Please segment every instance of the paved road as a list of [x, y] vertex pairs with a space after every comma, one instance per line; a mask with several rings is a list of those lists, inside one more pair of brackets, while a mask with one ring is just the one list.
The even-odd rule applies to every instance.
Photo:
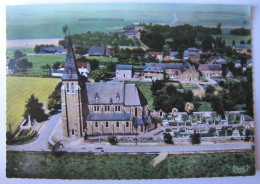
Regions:
[[[81, 138], [74, 137], [72, 138], [63, 138], [62, 142], [65, 144], [63, 150], [69, 152], [94, 152], [98, 153], [102, 151], [109, 153], [134, 153], [138, 152], [142, 153], [149, 152], [168, 152], [173, 154], [178, 152], [203, 151], [209, 151], [232, 150], [240, 150], [251, 149], [251, 144], [243, 142], [227, 143], [219, 143], [215, 144], [213, 143], [203, 144], [195, 146], [191, 145], [184, 145], [180, 146], [174, 145], [170, 145], [168, 146], [164, 144], [145, 144], [138, 143], [138, 145], [132, 144], [124, 144], [116, 146], [112, 146], [108, 143], [104, 142], [92, 144], [88, 144]], [[52, 132], [56, 126], [60, 126], [61, 121], [59, 121], [61, 117], [61, 113], [56, 115], [52, 116], [37, 139], [29, 144], [21, 145], [17, 145], [7, 146], [7, 151], [49, 151], [48, 146], [49, 138]]]
[[17, 151], [38, 151], [42, 150], [47, 151], [49, 150], [48, 147], [49, 138], [52, 132], [52, 131], [58, 122], [58, 121], [61, 117], [61, 114], [55, 114], [57, 115], [53, 115], [46, 124], [42, 131], [36, 140], [30, 143], [22, 145], [8, 145], [7, 148], [8, 151], [14, 150]]

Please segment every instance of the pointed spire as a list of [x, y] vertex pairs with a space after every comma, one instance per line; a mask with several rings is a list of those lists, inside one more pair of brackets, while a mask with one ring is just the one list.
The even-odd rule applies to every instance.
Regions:
[[79, 73], [77, 68], [75, 56], [74, 52], [70, 35], [70, 30], [69, 32], [69, 36], [67, 38], [67, 50], [65, 62], [65, 66], [62, 78], [62, 80], [79, 80]]

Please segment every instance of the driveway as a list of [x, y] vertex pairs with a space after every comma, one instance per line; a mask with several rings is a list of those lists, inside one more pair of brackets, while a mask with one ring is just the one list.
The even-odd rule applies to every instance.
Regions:
[[7, 148], [8, 151], [38, 151], [42, 150], [45, 151], [49, 151], [48, 146], [49, 138], [53, 130], [61, 117], [61, 113], [58, 114], [54, 115], [48, 120], [48, 121], [43, 129], [40, 134], [35, 141], [31, 142], [27, 144], [21, 145], [8, 145]]

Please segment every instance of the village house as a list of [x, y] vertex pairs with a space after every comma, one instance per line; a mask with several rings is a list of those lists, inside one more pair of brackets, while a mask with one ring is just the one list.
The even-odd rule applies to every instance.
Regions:
[[40, 52], [38, 53], [43, 54], [51, 53], [54, 54], [60, 54], [64, 53], [64, 48], [60, 46], [51, 46], [47, 47], [42, 47], [40, 48]]
[[194, 68], [187, 62], [185, 63], [146, 63], [145, 68], [143, 71], [143, 77], [144, 79], [159, 80], [169, 79], [172, 80], [191, 81], [199, 81], [199, 72]]
[[138, 39], [142, 38], [141, 37], [140, 31], [144, 30], [143, 29], [143, 26], [139, 26], [129, 25], [131, 26], [126, 26], [122, 29], [124, 29], [124, 36], [129, 37], [134, 37]]
[[[80, 74], [86, 77], [88, 77], [88, 76], [90, 72], [90, 67], [89, 63], [83, 62], [77, 62], [76, 65], [77, 63], [77, 68]], [[51, 76], [60, 77], [62, 77], [64, 71], [65, 65], [65, 64], [64, 62], [61, 66], [61, 68], [57, 69], [52, 69], [51, 74]]]
[[108, 48], [104, 46], [92, 46], [89, 48], [89, 52], [88, 55], [91, 56], [109, 56], [111, 54], [111, 50]]
[[164, 57], [164, 53], [162, 52], [149, 52], [149, 55], [153, 57], [154, 57], [160, 61], [163, 61]]
[[207, 64], [217, 64], [226, 65], [227, 63], [227, 61], [225, 60], [226, 59], [221, 56], [212, 56], [209, 58], [208, 59], [206, 63]]
[[200, 61], [200, 55], [202, 52], [202, 50], [197, 48], [188, 48], [188, 49], [184, 51], [183, 55], [183, 59], [185, 60], [189, 60], [188, 59], [193, 62], [197, 62]]
[[114, 78], [121, 80], [128, 80], [132, 79], [133, 75], [133, 67], [132, 65], [116, 64], [116, 77]]
[[241, 60], [236, 60], [235, 62], [235, 66], [236, 68], [240, 68], [242, 65], [241, 64]]
[[246, 129], [253, 129], [254, 127], [254, 120], [251, 116], [247, 115], [242, 115], [240, 121], [240, 122], [245, 128]]
[[130, 134], [147, 132], [153, 125], [152, 120], [148, 114], [148, 108], [146, 99], [135, 84], [126, 84], [123, 82], [95, 82], [91, 83], [86, 81], [79, 72], [76, 66], [76, 61], [70, 37], [68, 37], [67, 44], [67, 52], [64, 71], [62, 77], [61, 97], [62, 113], [62, 122], [63, 132], [65, 136], [70, 137], [76, 136], [80, 137], [88, 135], [113, 134]]
[[221, 64], [200, 64], [198, 68], [198, 69], [202, 74], [203, 76], [212, 78], [217, 77], [223, 77], [222, 74], [222, 68]]
[[233, 49], [237, 51], [239, 53], [249, 53], [250, 52], [252, 48], [251, 44], [237, 44], [233, 46]]

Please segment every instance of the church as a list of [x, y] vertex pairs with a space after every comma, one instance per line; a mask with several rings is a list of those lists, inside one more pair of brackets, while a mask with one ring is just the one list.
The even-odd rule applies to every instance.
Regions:
[[154, 127], [148, 109], [147, 101], [141, 92], [135, 84], [126, 84], [123, 82], [89, 82], [84, 76], [80, 74], [77, 68], [75, 56], [70, 35], [67, 40], [67, 50], [65, 62], [65, 66], [62, 78], [61, 96], [62, 114], [62, 122], [63, 132], [65, 136], [70, 137], [76, 136], [81, 137], [88, 135], [106, 135], [121, 134], [119, 135], [130, 134], [145, 133]]

